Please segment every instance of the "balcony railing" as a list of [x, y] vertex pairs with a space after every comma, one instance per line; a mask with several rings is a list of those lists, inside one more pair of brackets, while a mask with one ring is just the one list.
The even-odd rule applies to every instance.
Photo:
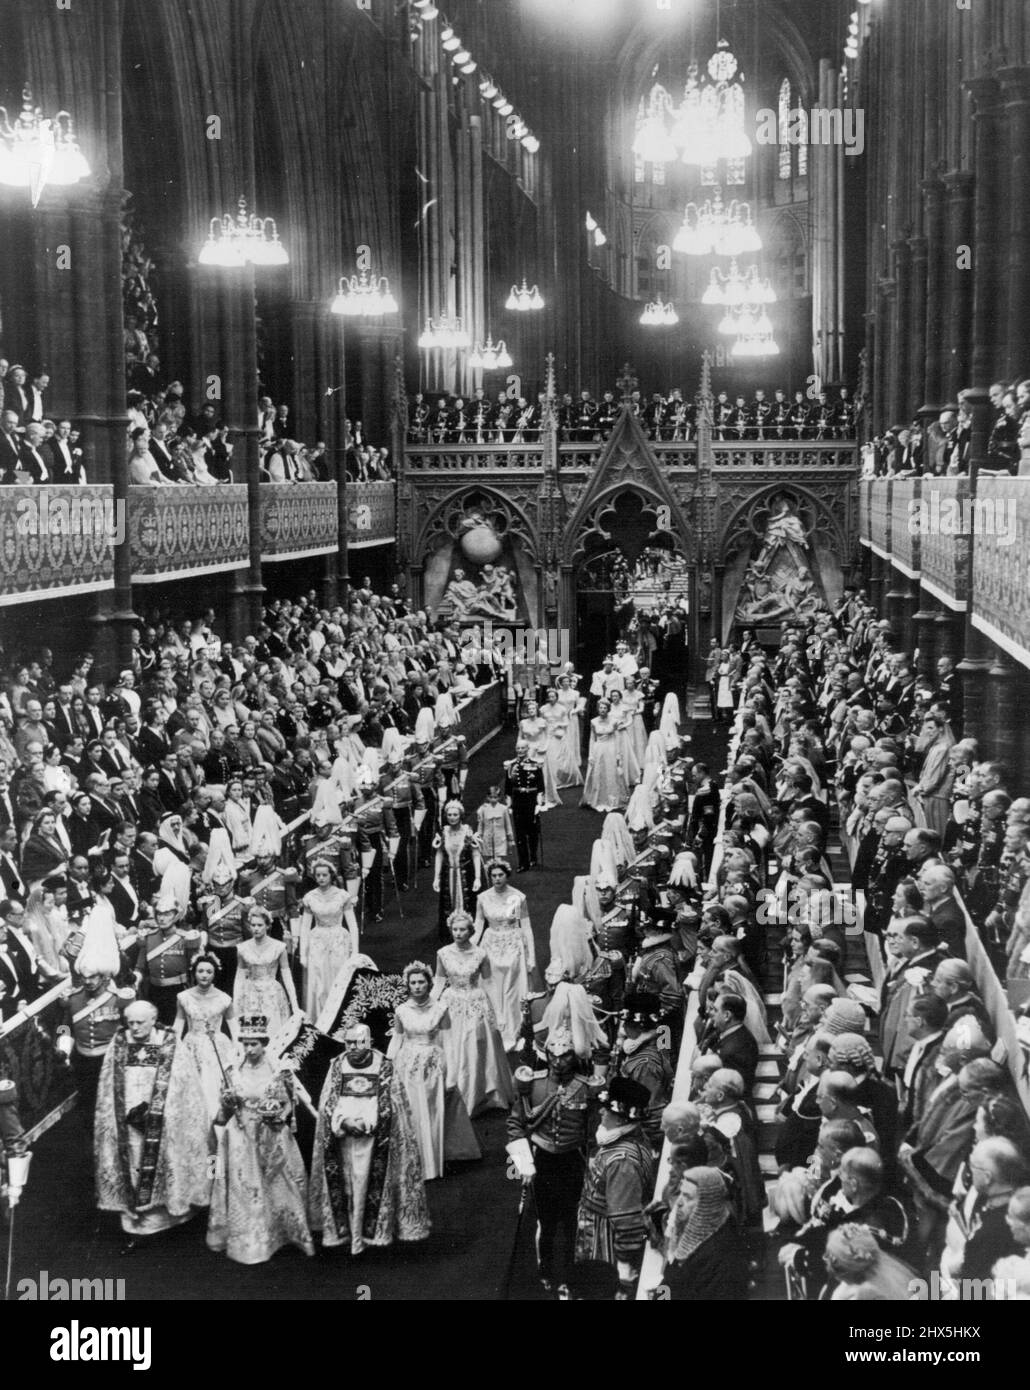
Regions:
[[891, 513], [893, 480], [878, 481], [870, 493], [870, 545], [874, 552], [884, 558], [888, 558], [890, 554], [892, 536]]
[[115, 507], [111, 485], [65, 486], [24, 486], [4, 486], [0, 491], [0, 606], [46, 597], [56, 589], [69, 594], [96, 592], [113, 586], [114, 548], [125, 534], [124, 507]]
[[[803, 441], [713, 440], [714, 465], [718, 467], [769, 470], [779, 470], [797, 468], [839, 470], [858, 466], [857, 448], [854, 440]], [[673, 446], [682, 449], [687, 446]]]
[[249, 562], [249, 535], [246, 485], [234, 484], [202, 487], [129, 487], [129, 536], [132, 558], [132, 579], [134, 583], [156, 583], [185, 574], [196, 575], [244, 568]]
[[1030, 477], [994, 477], [977, 479], [974, 517], [972, 623], [993, 641], [1025, 664], [1030, 665], [1030, 525]]
[[261, 489], [261, 541], [263, 561], [279, 562], [306, 556], [336, 552], [338, 548], [337, 484], [333, 482], [311, 482], [300, 484], [264, 484]]
[[467, 444], [407, 445], [405, 451], [405, 462], [408, 470], [420, 473], [435, 472], [451, 473], [459, 471], [480, 470], [487, 471], [492, 470], [541, 469], [543, 462], [543, 445], [536, 442], [525, 444]]
[[872, 523], [871, 518], [873, 490], [876, 485], [876, 479], [862, 479], [859, 483], [859, 540], [864, 545], [869, 546], [871, 542], [871, 535]]
[[[962, 476], [924, 478], [920, 500], [920, 577], [923, 587], [935, 598], [957, 611], [965, 611], [968, 597], [969, 536], [965, 518], [969, 497], [969, 478]], [[984, 486], [988, 480], [979, 480], [979, 486]]]
[[919, 577], [921, 541], [923, 528], [920, 507], [922, 479], [893, 479], [890, 512], [891, 536], [891, 558], [896, 567], [909, 578]]
[[355, 549], [393, 543], [396, 536], [396, 487], [392, 481], [348, 482], [346, 486], [346, 500], [348, 520], [348, 548]]

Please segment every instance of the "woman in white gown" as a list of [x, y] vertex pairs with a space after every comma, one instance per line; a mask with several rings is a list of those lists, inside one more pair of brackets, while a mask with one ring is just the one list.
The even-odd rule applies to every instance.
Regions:
[[555, 778], [558, 788], [582, 785], [583, 780], [578, 761], [578, 739], [576, 741], [577, 751], [574, 751], [570, 738], [570, 722], [566, 706], [560, 701], [557, 689], [552, 687], [547, 693], [547, 699], [541, 711], [541, 717], [547, 721], [550, 733], [549, 752], [555, 762]]
[[591, 722], [591, 735], [586, 776], [582, 798], [582, 804], [603, 812], [622, 809], [628, 802], [629, 790], [619, 744], [619, 728], [611, 716], [611, 706], [606, 699], [598, 701], [598, 714]]
[[298, 1012], [298, 1002], [285, 944], [269, 936], [272, 916], [262, 907], [254, 907], [249, 910], [247, 921], [251, 936], [237, 947], [237, 970], [232, 991], [235, 1017], [260, 1015], [266, 1018], [269, 1037], [274, 1040], [293, 1014]]
[[510, 867], [506, 861], [495, 860], [488, 867], [490, 887], [478, 896], [476, 912], [476, 941], [485, 951], [491, 969], [483, 984], [494, 1010], [505, 1050], [510, 1052], [517, 1046], [522, 1022], [522, 1003], [530, 990], [530, 973], [536, 968], [535, 947], [525, 895], [509, 885]]
[[574, 677], [563, 673], [557, 679], [557, 700], [565, 709], [569, 719], [568, 732], [566, 736], [568, 748], [567, 760], [575, 768], [578, 775], [577, 785], [582, 783], [581, 767], [582, 757], [581, 721], [584, 702], [576, 689]]
[[317, 886], [302, 898], [300, 957], [305, 972], [304, 1010], [310, 1019], [317, 1018], [331, 989], [336, 976], [354, 950], [358, 949], [358, 931], [353, 909], [355, 898], [336, 884], [334, 869], [327, 861], [315, 862], [312, 873]]
[[550, 808], [561, 805], [557, 776], [557, 751], [553, 746], [548, 721], [541, 716], [537, 702], [529, 699], [524, 706], [525, 713], [519, 724], [519, 737], [527, 743], [530, 759], [541, 767], [544, 777], [545, 801]]
[[433, 978], [430, 968], [419, 962], [411, 962], [403, 972], [409, 999], [397, 1006], [394, 1015], [393, 1034], [388, 1053], [408, 1097], [427, 1181], [442, 1176], [447, 1159], [478, 1159], [481, 1155], [463, 1098], [452, 1086], [442, 1034], [450, 1027], [449, 1011], [446, 1003], [431, 998]]
[[630, 734], [636, 760], [643, 767], [647, 751], [648, 735], [643, 715], [644, 697], [637, 685], [635, 676], [625, 676], [625, 688], [621, 696], [622, 707], [630, 713]]
[[610, 718], [616, 729], [616, 746], [621, 761], [627, 789], [634, 787], [640, 778], [642, 770], [640, 762], [637, 757], [632, 733], [633, 709], [623, 703], [622, 692], [616, 689], [610, 692], [609, 701], [611, 707]]
[[482, 983], [490, 976], [490, 963], [483, 948], [472, 944], [473, 917], [461, 910], [452, 913], [448, 923], [453, 941], [438, 951], [434, 995], [448, 1006], [450, 1027], [444, 1031], [444, 1046], [448, 1056], [449, 1073], [471, 1116], [485, 1109], [510, 1107], [514, 1093], [511, 1073], [492, 1006]]
[[233, 1064], [236, 1055], [233, 999], [214, 985], [220, 963], [212, 956], [200, 954], [194, 958], [190, 967], [192, 986], [178, 994], [174, 1030], [179, 1040], [173, 1065], [188, 1067], [203, 1104], [209, 1125], [213, 1126], [220, 1107], [225, 1070]]

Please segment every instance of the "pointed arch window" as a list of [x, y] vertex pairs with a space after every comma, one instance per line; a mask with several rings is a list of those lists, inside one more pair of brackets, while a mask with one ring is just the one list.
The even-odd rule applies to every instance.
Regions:
[[778, 176], [780, 180], [790, 180], [792, 173], [792, 149], [786, 138], [791, 109], [791, 85], [788, 78], [782, 81], [779, 91], [778, 108], [779, 157]]

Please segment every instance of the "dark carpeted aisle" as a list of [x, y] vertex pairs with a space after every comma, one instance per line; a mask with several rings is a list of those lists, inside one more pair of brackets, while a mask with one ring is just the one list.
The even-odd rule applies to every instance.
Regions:
[[[126, 1258], [118, 1255], [122, 1239], [117, 1217], [94, 1211], [87, 1138], [82, 1117], [74, 1112], [37, 1143], [30, 1182], [19, 1211], [14, 1279], [47, 1270], [52, 1278], [124, 1278], [127, 1299], [273, 1299], [496, 1300], [513, 1243], [520, 1186], [506, 1175], [504, 1116], [491, 1115], [475, 1123], [484, 1158], [428, 1186], [434, 1230], [423, 1243], [369, 1252], [357, 1258], [336, 1250], [308, 1259], [296, 1252], [282, 1252], [267, 1264], [248, 1269], [208, 1252], [204, 1243], [205, 1218], [156, 1238]], [[549, 927], [555, 908], [569, 897], [573, 875], [587, 871], [591, 842], [600, 832], [603, 816], [578, 808], [579, 790], [563, 793], [564, 807], [544, 816], [544, 866], [512, 880], [528, 897], [541, 969], [546, 964]], [[431, 870], [422, 869], [416, 887], [403, 896], [404, 922], [388, 892], [386, 920], [366, 932], [363, 947], [385, 971], [396, 971], [415, 958], [434, 964], [437, 945], [437, 901], [431, 890]], [[505, 730], [473, 758], [464, 800], [471, 816], [514, 748], [514, 733]], [[523, 1225], [510, 1296], [514, 1299], [537, 1299], [530, 1211]], [[695, 727], [692, 753], [722, 770], [725, 744], [723, 733], [704, 722]]]

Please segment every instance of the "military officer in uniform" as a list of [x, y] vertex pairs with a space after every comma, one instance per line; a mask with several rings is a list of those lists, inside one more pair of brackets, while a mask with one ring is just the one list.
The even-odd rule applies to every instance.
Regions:
[[278, 860], [282, 850], [281, 824], [273, 808], [264, 804], [256, 810], [250, 846], [251, 860], [239, 873], [240, 894], [268, 912], [272, 920], [271, 935], [277, 939], [286, 939], [288, 921], [296, 912], [296, 889], [300, 876], [296, 868], [279, 866]]
[[657, 1160], [643, 1127], [650, 1095], [645, 1087], [625, 1077], [616, 1077], [599, 1098], [601, 1109], [597, 1151], [587, 1167], [577, 1217], [576, 1259], [581, 1260], [600, 1259], [618, 1268], [620, 1301], [631, 1299], [649, 1234], [645, 1209], [653, 1197]]
[[571, 1266], [575, 1239], [577, 1211], [583, 1182], [587, 1146], [596, 1121], [597, 1084], [577, 1073], [577, 1063], [571, 1031], [563, 1028], [554, 1030], [546, 1041], [547, 1073], [536, 1073], [524, 1066], [516, 1070], [516, 1099], [507, 1121], [507, 1150], [523, 1184], [532, 1183], [538, 1220], [537, 1247], [540, 1280], [547, 1291], [554, 1290], [559, 1269]]
[[786, 432], [790, 422], [791, 407], [786, 398], [785, 392], [781, 389], [776, 389], [771, 412], [771, 425], [776, 438], [781, 439], [787, 437]]
[[189, 987], [188, 971], [191, 958], [201, 950], [201, 932], [178, 926], [180, 914], [174, 895], [169, 892], [160, 895], [154, 907], [155, 917], [153, 928], [142, 935], [139, 944], [136, 966], [141, 992], [157, 1009], [159, 1022], [170, 1027], [175, 1018], [177, 993]]
[[529, 756], [528, 743], [521, 739], [517, 742], [515, 759], [508, 765], [505, 781], [505, 791], [512, 813], [519, 864], [518, 871], [523, 873], [537, 863], [540, 836], [539, 813], [546, 800], [543, 770]]
[[631, 987], [634, 992], [655, 996], [659, 999], [661, 1022], [670, 1029], [672, 1050], [677, 1055], [683, 1029], [683, 990], [679, 975], [676, 948], [671, 923], [664, 919], [670, 914], [663, 910], [661, 920], [641, 914], [638, 925], [639, 951], [630, 973]]
[[765, 440], [771, 423], [773, 414], [773, 404], [766, 399], [764, 389], [758, 388], [755, 392], [754, 401], [751, 407], [752, 425], [751, 436], [759, 440]]
[[663, 1013], [661, 1002], [657, 995], [635, 990], [625, 996], [621, 1014], [621, 1028], [612, 1059], [610, 1078], [618, 1076], [630, 1079], [645, 1087], [650, 1097], [644, 1129], [657, 1151], [662, 1145], [661, 1114], [671, 1098], [674, 1070], [668, 1048], [663, 1046], [659, 1026]]
[[199, 899], [198, 904], [203, 912], [207, 951], [218, 959], [222, 971], [218, 986], [231, 995], [235, 977], [237, 961], [237, 947], [247, 934], [246, 921], [249, 906], [236, 892], [236, 876], [225, 864], [217, 866], [211, 880], [213, 892]]
[[356, 834], [368, 843], [361, 855], [364, 872], [365, 909], [375, 923], [383, 921], [383, 885], [384, 855], [389, 854], [392, 858], [397, 852], [400, 839], [390, 799], [377, 794], [374, 779], [363, 771], [359, 776], [359, 799], [348, 819]]
[[393, 871], [399, 892], [407, 891], [413, 877], [413, 846], [425, 813], [425, 798], [418, 778], [411, 768], [411, 760], [405, 758], [404, 746], [396, 731], [387, 730], [384, 735], [383, 752], [386, 763], [380, 780], [380, 792], [391, 800], [400, 844], [393, 862]]
[[446, 782], [447, 792], [445, 800], [462, 800], [464, 788], [467, 780], [469, 763], [467, 741], [463, 735], [457, 735], [447, 739], [433, 751]]
[[98, 973], [82, 976], [79, 985], [62, 1000], [63, 1021], [57, 1030], [59, 1036], [70, 1038], [72, 1046], [70, 1060], [79, 1095], [79, 1102], [88, 1122], [92, 1126], [101, 1067], [109, 1044], [120, 1025], [125, 1008], [136, 996], [132, 988], [116, 989], [108, 975]]

